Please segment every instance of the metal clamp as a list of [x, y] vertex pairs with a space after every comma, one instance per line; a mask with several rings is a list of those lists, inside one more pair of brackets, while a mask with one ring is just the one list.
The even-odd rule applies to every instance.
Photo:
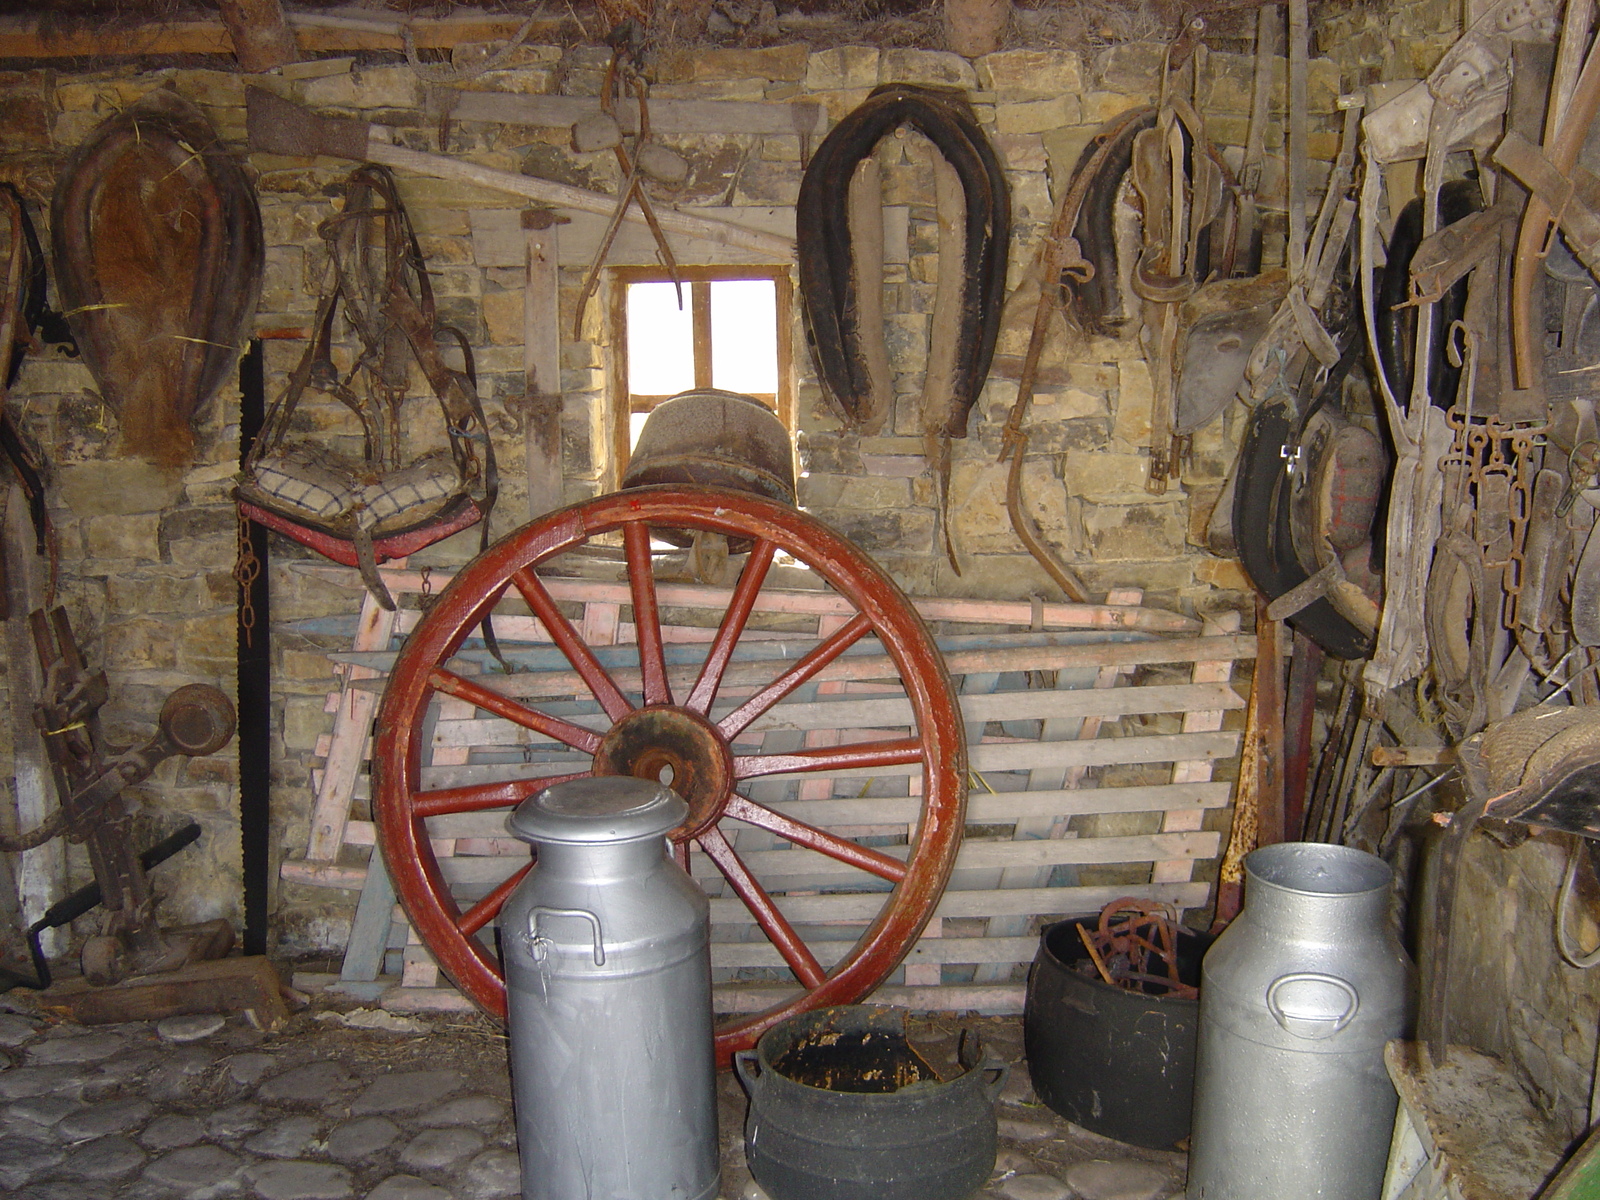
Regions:
[[[1278, 978], [1267, 989], [1266, 1004], [1277, 1023], [1288, 1033], [1307, 1040], [1322, 1040], [1337, 1034], [1349, 1025], [1359, 1009], [1359, 996], [1353, 985], [1338, 977], [1314, 972], [1287, 974]], [[1331, 989], [1347, 1002], [1342, 1012], [1296, 1012], [1284, 1005], [1283, 1000], [1292, 998], [1279, 995], [1287, 988], [1298, 988], [1302, 1000], [1315, 1000], [1317, 1008], [1330, 1007], [1321, 1003]]]
[[536, 962], [543, 962], [547, 956], [550, 940], [541, 936], [538, 931], [539, 921], [542, 916], [579, 918], [588, 921], [593, 931], [593, 960], [596, 966], [604, 966], [605, 956], [601, 926], [598, 916], [589, 910], [578, 908], [571, 909], [536, 906], [530, 910], [529, 932], [531, 953]]

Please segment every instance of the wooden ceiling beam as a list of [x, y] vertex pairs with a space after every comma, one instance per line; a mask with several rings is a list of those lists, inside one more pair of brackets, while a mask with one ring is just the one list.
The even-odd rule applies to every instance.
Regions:
[[[184, 54], [234, 55], [234, 44], [223, 21], [215, 19], [42, 33], [38, 17], [0, 17], [0, 60], [50, 60], [74, 57], [141, 57]], [[296, 13], [287, 17], [302, 54], [403, 51], [402, 29], [409, 28], [418, 49], [447, 50], [459, 44], [508, 40], [519, 31], [526, 17], [477, 15], [399, 21], [365, 17]], [[576, 29], [570, 17], [554, 16], [535, 24], [528, 37], [535, 42], [571, 34]]]
[[248, 72], [258, 73], [281, 67], [298, 60], [300, 52], [296, 39], [286, 20], [280, 0], [219, 0], [219, 7], [241, 67]]

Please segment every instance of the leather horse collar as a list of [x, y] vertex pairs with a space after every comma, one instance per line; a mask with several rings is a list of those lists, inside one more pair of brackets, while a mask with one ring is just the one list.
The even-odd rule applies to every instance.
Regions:
[[52, 204], [52, 240], [59, 295], [79, 347], [107, 404], [117, 412], [127, 452], [170, 465], [189, 462], [194, 448], [193, 418], [220, 386], [237, 357], [260, 294], [264, 253], [260, 212], [250, 180], [194, 104], [161, 89], [98, 126], [72, 156], [59, 177]]
[[[1282, 395], [1267, 399], [1254, 410], [1241, 447], [1239, 476], [1234, 498], [1233, 527], [1242, 567], [1258, 591], [1270, 601], [1279, 599], [1312, 578], [1295, 551], [1291, 515], [1292, 473], [1300, 457], [1298, 444], [1306, 422], [1322, 406], [1333, 403], [1349, 370], [1356, 364], [1362, 349], [1359, 340], [1346, 350], [1302, 415], [1296, 413], [1290, 397]], [[1318, 644], [1326, 653], [1341, 659], [1362, 659], [1371, 653], [1372, 638], [1349, 621], [1326, 596], [1310, 601], [1287, 618], [1292, 627]]]
[[958, 175], [965, 200], [958, 337], [948, 398], [933, 398], [939, 417], [925, 432], [965, 437], [968, 414], [987, 378], [1003, 308], [1011, 218], [1008, 186], [996, 155], [960, 93], [904, 84], [882, 85], [828, 134], [805, 170], [797, 202], [798, 278], [804, 321], [824, 391], [853, 426], [875, 428], [887, 415], [877, 409], [866, 338], [882, 343], [883, 330], [862, 328], [849, 210], [849, 181], [884, 135], [907, 124], [928, 138]]
[[12, 331], [13, 339], [8, 367], [3, 381], [6, 387], [13, 385], [20, 370], [24, 354], [38, 344], [58, 345], [67, 356], [75, 357], [79, 354], [64, 316], [48, 304], [46, 260], [39, 237], [21, 192], [11, 183], [0, 183], [0, 209], [8, 209], [14, 214], [17, 230], [12, 238], [11, 254], [22, 254], [20, 286], [16, 296], [18, 315], [21, 319]]
[[[1128, 317], [1121, 292], [1115, 215], [1120, 191], [1132, 166], [1133, 144], [1138, 135], [1154, 126], [1158, 112], [1152, 106], [1121, 113], [1103, 125], [1085, 147], [1073, 169], [1074, 180], [1086, 170], [1092, 170], [1072, 232], [1084, 257], [1094, 268], [1086, 280], [1070, 275], [1060, 281], [1063, 303], [1089, 331], [1104, 336], [1119, 336]], [[1103, 153], [1098, 153], [1103, 145], [1109, 148]]]

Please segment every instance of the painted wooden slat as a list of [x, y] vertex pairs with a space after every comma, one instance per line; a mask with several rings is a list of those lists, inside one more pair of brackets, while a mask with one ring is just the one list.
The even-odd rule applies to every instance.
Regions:
[[[1230, 731], [1214, 733], [1165, 735], [1134, 738], [1102, 739], [1087, 743], [1027, 743], [982, 744], [969, 748], [971, 769], [982, 774], [1049, 766], [1097, 766], [1203, 760], [1229, 757], [1237, 751], [1240, 734]], [[451, 767], [423, 767], [421, 773], [422, 786], [429, 789], [553, 775], [584, 767], [590, 760], [585, 754], [551, 755], [536, 764], [473, 764]], [[911, 774], [912, 766], [870, 768], [854, 768], [804, 773], [810, 778], [884, 778]], [[354, 794], [358, 798], [370, 798], [370, 786], [363, 775]], [[794, 779], [800, 777], [796, 772], [768, 777], [774, 779]]]
[[[954, 870], [1073, 864], [1129, 863], [1164, 858], [1196, 859], [1215, 855], [1220, 839], [1220, 832], [1199, 832], [1144, 834], [1095, 838], [1012, 840], [968, 839], [962, 843]], [[776, 879], [795, 872], [860, 879], [866, 877], [856, 869], [813, 851], [789, 848], [744, 856], [747, 865], [761, 877]], [[693, 873], [710, 875], [716, 868], [696, 854], [690, 855]], [[881, 852], [903, 858], [904, 847], [880, 847]], [[786, 864], [785, 858], [803, 861]]]
[[[985, 890], [993, 887], [993, 877], [985, 872], [1034, 869], [1041, 880], [1053, 867], [1149, 862], [1162, 855], [1161, 861], [1192, 861], [1215, 856], [1222, 836], [1214, 831], [1180, 834], [1129, 835], [1125, 837], [1045, 839], [997, 842], [966, 842], [958, 854], [953, 872], [980, 873], [973, 881], [953, 877], [949, 886], [958, 890]], [[742, 857], [769, 891], [792, 891], [856, 885], [870, 876], [818, 853], [792, 850], [759, 851]], [[691, 875], [702, 882], [719, 878], [715, 866], [699, 855], [691, 854]], [[486, 870], [486, 874], [497, 879], [507, 873], [502, 870]]]
[[[1226, 758], [1237, 752], [1240, 735], [1235, 731], [1211, 733], [1157, 735], [1081, 742], [1040, 743], [1034, 742], [986, 743], [968, 748], [971, 768], [979, 773], [1021, 770], [1052, 766], [1097, 766], [1156, 763]], [[537, 764], [474, 764], [462, 767], [423, 767], [419, 776], [425, 789], [461, 786], [473, 783], [539, 777], [571, 769], [572, 764], [587, 765], [587, 755], [552, 756]], [[904, 777], [921, 771], [920, 764], [877, 767], [841, 767], [816, 771], [775, 773], [768, 778], [820, 780], [841, 778], [866, 779]]]
[[[1142, 642], [1032, 646], [950, 653], [944, 656], [946, 669], [952, 676], [977, 671], [1019, 671], [1111, 666], [1123, 667], [1253, 658], [1255, 639], [1251, 637], [1191, 638]], [[521, 673], [493, 680], [494, 689], [516, 700], [587, 695], [587, 687], [575, 671], [554, 671], [541, 673]], [[815, 677], [822, 682], [899, 679], [899, 672], [892, 659], [882, 656], [843, 657], [832, 663]], [[771, 662], [734, 662], [723, 677], [729, 686], [766, 684], [783, 669], [783, 660]], [[625, 691], [639, 692], [640, 682], [637, 668], [611, 670], [612, 679]], [[674, 689], [691, 685], [699, 666], [670, 668], [668, 674]]]
[[[1099, 838], [1047, 839], [1020, 842], [970, 839], [962, 843], [954, 870], [978, 870], [1016, 865], [1099, 864], [1204, 858], [1215, 854], [1221, 834], [1201, 831], [1185, 833], [1162, 833]], [[740, 856], [756, 876], [771, 888], [825, 886], [873, 879], [857, 868], [810, 850], [790, 849], [748, 851]], [[526, 845], [521, 855], [458, 855], [440, 862], [441, 875], [454, 888], [488, 888], [506, 878], [526, 856]], [[690, 855], [692, 876], [717, 878], [717, 868], [697, 851]], [[903, 859], [906, 847], [880, 847], [880, 852]]]
[[[1230, 803], [1233, 785], [1227, 781], [1177, 785], [1157, 785], [1048, 791], [970, 792], [966, 814], [969, 824], [1004, 824], [1026, 817], [1093, 815], [1105, 813], [1158, 812], [1191, 807], [1199, 809], [1223, 807]], [[921, 816], [921, 799], [913, 797], [870, 797], [866, 798], [834, 798], [818, 801], [765, 801], [776, 810], [812, 824], [830, 827], [885, 824], [908, 826]], [[428, 818], [429, 830], [442, 839], [494, 838], [504, 834], [507, 809]], [[373, 822], [353, 819], [347, 824], [346, 845], [373, 845]]]
[[[1227, 684], [1189, 684], [1097, 689], [1075, 688], [1052, 691], [1016, 691], [985, 695], [962, 694], [959, 702], [970, 732], [987, 722], [1022, 719], [1055, 719], [1071, 721], [1211, 709], [1224, 710], [1244, 708], [1245, 700]], [[843, 698], [779, 705], [751, 726], [752, 733], [781, 728], [804, 729], [834, 729], [867, 726], [910, 726], [911, 702], [904, 698]], [[440, 720], [434, 734], [434, 746], [554, 745], [554, 740], [500, 718], [478, 718], [460, 722]], [[575, 724], [599, 731], [609, 729], [611, 721], [599, 712], [592, 715], [564, 715]]]
[[[917, 987], [887, 985], [879, 988], [869, 997], [874, 1003], [891, 1004], [913, 1012], [975, 1012], [985, 1015], [1009, 1015], [1023, 1012], [1026, 992], [1025, 985], [1018, 983], [977, 985], [963, 984]], [[385, 993], [380, 1003], [385, 1010], [398, 1013], [475, 1012], [475, 1005], [453, 987], [396, 988]], [[713, 985], [713, 1010], [722, 1015], [760, 1011], [793, 997], [796, 989], [734, 983]]]
[[[1010, 963], [1030, 961], [1038, 949], [1039, 937], [985, 937], [981, 938], [923, 938], [905, 957], [906, 966], [971, 965], [985, 963]], [[763, 941], [715, 941], [710, 946], [711, 967], [715, 970], [728, 970], [751, 967], [785, 969], [787, 964], [776, 947]], [[826, 968], [834, 966], [855, 946], [852, 940], [817, 940], [807, 942], [820, 964]], [[425, 946], [407, 943], [403, 954], [408, 961], [433, 961]]]
[[[1237, 752], [1240, 735], [1233, 732], [1163, 735], [1078, 742], [985, 744], [969, 747], [969, 766], [980, 772], [1030, 769], [1051, 766], [1100, 766], [1166, 762], [1191, 759], [1213, 759], [1229, 757]], [[908, 768], [883, 767], [867, 769], [843, 768], [807, 774], [865, 778], [907, 773]]]
[[[1039, 942], [1038, 937], [1018, 937], [936, 938], [920, 940], [906, 956], [906, 965], [968, 965], [984, 963], [1012, 963], [1029, 961], [1035, 956]], [[745, 967], [784, 968], [787, 964], [775, 946], [763, 941], [715, 941], [710, 949], [712, 969], [734, 969]], [[833, 966], [855, 945], [854, 940], [815, 940], [807, 943], [825, 968]]]
[[[998, 915], [1061, 916], [1095, 914], [1106, 904], [1123, 897], [1167, 902], [1182, 910], [1206, 904], [1210, 885], [1200, 881], [1168, 884], [1127, 884], [1052, 888], [945, 892], [937, 907], [937, 915], [948, 918], [989, 917]], [[797, 924], [863, 923], [874, 919], [882, 909], [884, 893], [777, 896], [773, 900], [789, 919]], [[739, 899], [711, 899], [712, 926], [741, 927], [750, 925], [750, 914]], [[343, 887], [359, 889], [366, 868], [336, 868], [345, 873]], [[463, 897], [472, 899], [472, 891], [462, 888]]]
[[[1046, 602], [1040, 609], [1040, 623], [1046, 628], [1142, 629], [1157, 632], [1185, 633], [1199, 630], [1201, 622], [1169, 610], [1140, 607]], [[1034, 606], [1028, 601], [998, 601], [935, 597], [913, 597], [911, 601], [925, 619], [1030, 626], [1034, 620]], [[790, 591], [763, 589], [754, 611], [854, 615], [856, 609], [846, 597], [830, 591]], [[609, 600], [624, 605], [632, 603], [628, 583], [552, 578], [545, 581], [554, 599], [574, 601]], [[663, 584], [658, 587], [658, 603], [663, 607], [694, 607], [725, 611], [730, 592], [727, 588], [688, 584]], [[361, 588], [360, 575], [352, 569], [306, 562], [290, 569]], [[423, 579], [418, 571], [378, 568], [392, 592], [420, 592]], [[432, 572], [432, 586], [443, 587], [452, 576], [444, 572]]]
[[[1163, 642], [1161, 636], [1138, 631], [1063, 630], [1015, 632], [997, 629], [988, 632], [936, 635], [935, 642], [942, 654], [1031, 646], [1094, 645], [1135, 642]], [[501, 613], [496, 619], [502, 653], [518, 672], [566, 670], [570, 665], [538, 619]], [[818, 640], [814, 630], [745, 628], [733, 652], [733, 661], [774, 659], [792, 663], [815, 649]], [[664, 622], [661, 627], [668, 665], [699, 664], [716, 631], [711, 625], [686, 625]], [[615, 647], [590, 647], [598, 661], [607, 668], [637, 666], [637, 628], [631, 621], [618, 622]], [[398, 651], [334, 650], [327, 655], [332, 662], [360, 665], [387, 672], [398, 658]], [[342, 632], [319, 620], [283, 622], [281, 630], [322, 637], [341, 636]], [[459, 650], [455, 661], [476, 661], [486, 666], [495, 661], [473, 638]], [[846, 656], [883, 655], [883, 647], [874, 634], [843, 651]], [[396, 620], [396, 634], [407, 634], [415, 627], [417, 612], [402, 609]]]
[[[946, 891], [936, 908], [936, 915], [947, 918], [1096, 913], [1106, 904], [1123, 896], [1165, 900], [1182, 909], [1203, 905], [1210, 891], [1207, 884], [1199, 882], [1158, 885], [1122, 885], [978, 891]], [[801, 923], [872, 920], [882, 908], [882, 894], [844, 895], [778, 896], [774, 901], [791, 921]], [[711, 915], [713, 924], [742, 924], [748, 917], [740, 900], [712, 900]]]
[[[871, 997], [873, 1003], [894, 1005], [912, 1012], [974, 1012], [984, 1015], [1005, 1015], [1022, 1013], [1027, 989], [1023, 983], [1001, 984], [944, 984], [936, 986], [908, 986], [886, 985], [876, 990]], [[713, 1009], [720, 1014], [762, 1011], [794, 994], [794, 989], [756, 986], [734, 983], [716, 985], [713, 989]]]
[[[969, 792], [966, 819], [971, 824], [1002, 824], [1026, 817], [1069, 816], [1116, 812], [1146, 812], [1188, 807], [1222, 807], [1229, 802], [1232, 784], [1222, 782], [1190, 785], [1160, 785], [1035, 791], [997, 792], [974, 790]], [[810, 823], [829, 826], [914, 821], [921, 809], [921, 799], [893, 797], [873, 798], [850, 797], [818, 802], [789, 801], [779, 806], [782, 812]]]

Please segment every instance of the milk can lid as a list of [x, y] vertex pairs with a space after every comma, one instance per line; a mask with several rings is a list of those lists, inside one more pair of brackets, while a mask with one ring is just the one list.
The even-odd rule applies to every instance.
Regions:
[[511, 834], [528, 841], [585, 844], [629, 841], [663, 834], [681, 824], [688, 815], [688, 805], [674, 792], [658, 782], [625, 776], [579, 778], [547, 787], [521, 803], [506, 820]]

